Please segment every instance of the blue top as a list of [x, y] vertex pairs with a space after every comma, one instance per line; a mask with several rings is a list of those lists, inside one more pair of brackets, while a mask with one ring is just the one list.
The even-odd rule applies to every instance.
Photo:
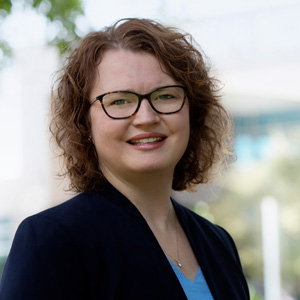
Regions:
[[173, 263], [168, 257], [168, 259], [182, 287], [186, 295], [188, 300], [213, 300], [213, 298], [210, 291], [202, 272], [200, 266], [199, 268], [194, 280], [195, 281], [192, 281], [185, 276]]

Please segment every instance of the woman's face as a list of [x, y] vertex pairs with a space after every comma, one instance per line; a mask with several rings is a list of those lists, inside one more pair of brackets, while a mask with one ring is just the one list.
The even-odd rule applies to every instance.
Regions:
[[[187, 100], [181, 111], [168, 115], [157, 114], [150, 106], [148, 101], [144, 98], [137, 114], [127, 119], [112, 119], [106, 115], [101, 106], [100, 100], [93, 103], [90, 109], [91, 129], [91, 134], [99, 159], [99, 167], [108, 180], [111, 176], [125, 179], [126, 176], [142, 174], [141, 172], [156, 173], [167, 172], [172, 176], [176, 165], [182, 156], [186, 149], [189, 138], [189, 105]], [[162, 71], [159, 61], [152, 55], [144, 52], [134, 52], [123, 50], [109, 50], [104, 55], [97, 69], [97, 77], [89, 99], [108, 92], [126, 90], [142, 94], [148, 93], [159, 87], [178, 84], [174, 79]]]

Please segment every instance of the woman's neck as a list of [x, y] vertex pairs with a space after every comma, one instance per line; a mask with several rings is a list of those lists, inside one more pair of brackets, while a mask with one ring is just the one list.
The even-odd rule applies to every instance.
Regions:
[[125, 177], [112, 176], [112, 174], [105, 174], [109, 182], [134, 204], [146, 220], [150, 227], [156, 227], [164, 230], [173, 222], [175, 214], [173, 206], [170, 198], [172, 189], [172, 174], [160, 174], [153, 175], [155, 174], [143, 174], [131, 179], [129, 175]]

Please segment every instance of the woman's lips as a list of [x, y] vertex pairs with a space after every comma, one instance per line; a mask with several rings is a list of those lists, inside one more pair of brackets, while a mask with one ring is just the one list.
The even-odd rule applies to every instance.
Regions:
[[143, 134], [140, 134], [133, 137], [129, 140], [126, 142], [133, 146], [137, 148], [146, 149], [154, 149], [160, 147], [164, 141], [164, 140], [168, 137], [164, 135], [159, 133], [147, 133]]

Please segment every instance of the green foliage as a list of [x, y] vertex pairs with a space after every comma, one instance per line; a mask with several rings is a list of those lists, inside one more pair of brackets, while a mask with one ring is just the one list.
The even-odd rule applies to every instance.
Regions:
[[6, 59], [9, 59], [12, 55], [12, 50], [8, 43], [4, 40], [1, 40], [0, 38], [0, 69], [4, 66]]
[[6, 13], [10, 13], [11, 11], [12, 6], [12, 2], [8, 0], [0, 0], [0, 9], [5, 11]]
[[[19, 6], [21, 2], [24, 9], [30, 7], [37, 11], [37, 13], [44, 15], [50, 23], [56, 24], [58, 29], [58, 33], [53, 39], [49, 41], [49, 44], [55, 45], [59, 50], [61, 54], [67, 49], [69, 44], [77, 39], [78, 39], [78, 29], [75, 22], [77, 17], [83, 15], [82, 0], [63, 0], [65, 1], [57, 0], [21, 0], [18, 2]], [[13, 10], [14, 4], [12, 1], [6, 0], [0, 0], [0, 21], [5, 19]], [[2, 60], [10, 56], [11, 52], [11, 48], [6, 41], [0, 39], [0, 62], [2, 55]], [[0, 66], [1, 68], [1, 61]]]
[[251, 284], [249, 286], [250, 296], [250, 300], [263, 300], [263, 296], [257, 292]]
[[50, 22], [54, 22], [58, 23], [62, 25], [61, 29], [58, 35], [50, 42], [58, 47], [61, 53], [62, 53], [67, 49], [67, 45], [72, 41], [78, 38], [78, 35], [76, 31], [76, 26], [75, 21], [78, 16], [83, 14], [83, 11], [80, 0], [67, 0], [69, 1], [53, 0], [50, 1], [46, 0], [33, 0], [32, 6], [38, 10], [43, 11], [45, 15]]
[[0, 282], [1, 280], [1, 279], [4, 267], [6, 261], [6, 257], [1, 257], [0, 255]]

